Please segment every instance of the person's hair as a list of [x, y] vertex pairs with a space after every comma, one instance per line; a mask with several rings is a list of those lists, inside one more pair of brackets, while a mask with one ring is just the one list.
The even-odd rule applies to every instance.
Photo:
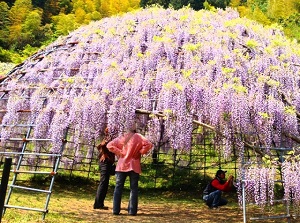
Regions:
[[224, 174], [228, 171], [218, 170], [216, 173], [216, 177], [217, 177], [222, 174]]

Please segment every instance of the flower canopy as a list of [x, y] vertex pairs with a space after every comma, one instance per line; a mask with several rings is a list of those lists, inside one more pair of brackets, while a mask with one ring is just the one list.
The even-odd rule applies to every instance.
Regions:
[[93, 139], [98, 139], [106, 126], [121, 133], [136, 124], [136, 111], [148, 111], [152, 113], [148, 119], [138, 121], [148, 128], [147, 136], [154, 142], [159, 141], [160, 120], [163, 116], [164, 128], [163, 138], [170, 142], [173, 149], [191, 149], [191, 135], [193, 131], [193, 123], [198, 123], [211, 127], [223, 139], [229, 153], [233, 145], [242, 149], [245, 144], [253, 146], [268, 147], [295, 146], [299, 141], [298, 119], [300, 110], [300, 48], [297, 43], [287, 39], [277, 27], [265, 27], [245, 18], [240, 18], [237, 12], [231, 9], [212, 11], [194, 11], [188, 7], [178, 10], [153, 7], [139, 10], [93, 22], [72, 32], [68, 36], [62, 37], [30, 57], [12, 70], [1, 84], [0, 89], [2, 93], [0, 104], [2, 111], [1, 139], [5, 140], [17, 134], [14, 127], [18, 124], [34, 124], [33, 135], [37, 139], [50, 138], [52, 143], [52, 151], [58, 151], [64, 131], [68, 128], [74, 129], [73, 141], [91, 144]]

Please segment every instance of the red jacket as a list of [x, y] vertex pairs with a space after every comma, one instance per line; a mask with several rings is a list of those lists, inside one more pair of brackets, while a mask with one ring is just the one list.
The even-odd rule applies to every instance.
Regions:
[[203, 195], [208, 195], [213, 192], [217, 190], [220, 190], [225, 192], [229, 192], [231, 189], [231, 185], [229, 181], [225, 181], [221, 179], [218, 177], [216, 177], [208, 184], [207, 185], [203, 192]]
[[224, 191], [227, 192], [231, 190], [231, 185], [230, 187], [229, 181], [227, 181], [224, 183], [217, 178], [216, 178], [211, 181], [211, 185], [218, 190]]

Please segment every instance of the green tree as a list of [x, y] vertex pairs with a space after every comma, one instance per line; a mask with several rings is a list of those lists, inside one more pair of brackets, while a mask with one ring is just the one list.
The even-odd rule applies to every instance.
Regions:
[[11, 23], [11, 24], [9, 28], [9, 37], [8, 44], [13, 45], [18, 48], [21, 48], [24, 44], [22, 33], [22, 25], [25, 21], [27, 16], [32, 10], [31, 0], [16, 0], [15, 4], [12, 6], [9, 12], [9, 19]]
[[42, 21], [42, 12], [38, 10], [33, 10], [27, 15], [25, 20], [22, 24], [22, 40], [27, 44], [23, 45], [29, 44], [32, 46], [39, 46], [40, 41], [43, 39], [39, 34], [43, 32], [43, 29], [41, 25]]
[[292, 38], [300, 40], [300, 0], [246, 0], [248, 1], [242, 0], [231, 0], [230, 7], [236, 7], [241, 17], [246, 17], [257, 21], [263, 24], [267, 25], [273, 23], [278, 23], [283, 27], [285, 34]]
[[191, 8], [193, 8], [195, 10], [199, 10], [204, 8], [204, 4], [205, 0], [191, 0], [189, 1]]
[[299, 0], [268, 0], [268, 8], [267, 12], [268, 16], [274, 20], [277, 20], [278, 18], [282, 19], [283, 18], [287, 18], [293, 14], [297, 12], [296, 3], [298, 3]]
[[258, 7], [262, 12], [266, 13], [268, 8], [268, 0], [247, 0], [247, 4], [251, 9], [253, 11]]
[[99, 11], [97, 11], [97, 7], [99, 3], [98, 1], [88, 0], [77, 0], [73, 2], [73, 12], [75, 15], [76, 22], [79, 24], [87, 24], [92, 20], [96, 20], [101, 19], [101, 15]]
[[230, 1], [231, 0], [207, 0], [208, 3], [213, 6], [217, 8], [221, 8], [224, 9], [229, 5]]
[[232, 7], [237, 7], [241, 5], [241, 0], [231, 0], [229, 6]]
[[101, 0], [93, 0], [94, 2], [94, 6], [95, 4], [96, 11], [100, 12], [101, 4]]
[[130, 10], [130, 11], [136, 9], [138, 9], [140, 6], [140, 0], [129, 0]]
[[130, 5], [128, 0], [113, 0], [115, 1], [111, 1], [111, 13], [113, 14], [117, 14], [123, 12], [128, 12], [130, 7]]
[[57, 0], [46, 0], [44, 8], [43, 17], [43, 24], [52, 23], [52, 17], [59, 14], [60, 12], [60, 2]]
[[99, 0], [101, 1], [100, 4], [100, 9], [99, 9], [102, 16], [103, 17], [107, 17], [111, 15], [110, 12], [110, 0]]
[[165, 7], [163, 8], [168, 8], [170, 3], [170, 0], [141, 0], [140, 5], [140, 6], [144, 8], [148, 6], [155, 5], [159, 5]]
[[60, 0], [59, 2], [60, 12], [64, 12], [63, 13], [67, 14], [71, 13], [73, 9], [72, 2], [71, 0]]
[[289, 36], [299, 41], [297, 42], [300, 42], [300, 13], [295, 13], [283, 21], [282, 24], [284, 28], [284, 32]]
[[175, 9], [179, 9], [183, 7], [188, 5], [190, 3], [189, 0], [170, 0], [170, 5]]
[[5, 4], [6, 2], [9, 7], [13, 6], [13, 5], [15, 2], [15, 0], [6, 0], [5, 2]]
[[87, 13], [91, 12], [95, 10], [95, 8], [92, 1], [90, 0], [74, 0], [73, 3], [73, 12], [79, 9], [85, 10], [84, 11]]
[[[167, 8], [171, 6], [176, 9], [182, 8], [184, 6], [191, 5], [189, 6], [195, 10], [199, 10], [204, 8], [203, 3], [206, 1], [204, 0], [141, 0], [140, 5], [140, 6], [144, 8], [148, 6], [155, 5], [159, 5], [165, 7], [163, 8]], [[214, 2], [216, 1], [211, 1]], [[220, 1], [222, 0], [218, 0]]]
[[266, 25], [270, 25], [271, 23], [271, 21], [263, 11], [258, 7], [257, 6], [251, 14], [253, 17], [252, 19], [257, 21], [262, 24]]
[[9, 28], [10, 24], [9, 15], [9, 8], [8, 4], [2, 1], [1, 3], [0, 1], [0, 46], [6, 48], [8, 47], [7, 40], [7, 39], [9, 36]]
[[46, 0], [32, 0], [32, 4], [35, 8], [36, 7], [43, 9], [45, 6], [45, 4]]
[[79, 27], [79, 25], [75, 20], [75, 15], [73, 14], [69, 14], [67, 15], [63, 13], [61, 13], [58, 15], [53, 17], [55, 28], [55, 35], [57, 36], [70, 34], [68, 33], [74, 30]]
[[9, 18], [10, 22], [8, 39], [6, 40], [11, 48], [17, 50], [21, 50], [28, 44], [35, 47], [39, 47], [46, 39], [45, 32], [49, 33], [49, 26], [42, 26], [42, 16], [43, 12], [42, 9], [32, 7], [31, 0], [17, 0], [14, 4], [9, 11]]
[[75, 9], [74, 16], [75, 14], [75, 19], [76, 23], [81, 24], [86, 24], [90, 21], [86, 21], [86, 19], [87, 13], [83, 10], [85, 9], [83, 9], [79, 7], [80, 8]]
[[140, 3], [140, 7], [145, 8], [148, 4], [148, 0], [141, 0]]

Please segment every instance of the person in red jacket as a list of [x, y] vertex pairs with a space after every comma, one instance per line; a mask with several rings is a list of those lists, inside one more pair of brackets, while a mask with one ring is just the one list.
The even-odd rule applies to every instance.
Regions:
[[226, 199], [221, 197], [223, 191], [224, 192], [228, 192], [232, 190], [233, 186], [233, 181], [234, 177], [232, 175], [230, 176], [229, 177], [227, 181], [225, 181], [225, 173], [228, 171], [218, 170], [216, 173], [215, 177], [206, 187], [203, 192], [203, 199], [205, 202], [209, 207], [214, 209], [227, 204], [228, 202]]

